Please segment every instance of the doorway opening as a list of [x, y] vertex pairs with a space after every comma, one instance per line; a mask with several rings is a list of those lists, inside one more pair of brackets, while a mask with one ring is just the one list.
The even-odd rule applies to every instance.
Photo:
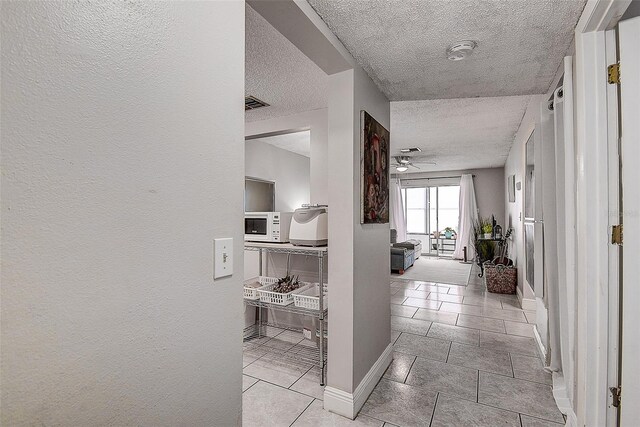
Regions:
[[441, 185], [410, 188], [403, 188], [403, 204], [407, 226], [407, 234], [409, 238], [422, 241], [422, 255], [451, 257], [455, 249], [455, 245], [458, 232], [459, 210], [459, 201], [460, 185]]

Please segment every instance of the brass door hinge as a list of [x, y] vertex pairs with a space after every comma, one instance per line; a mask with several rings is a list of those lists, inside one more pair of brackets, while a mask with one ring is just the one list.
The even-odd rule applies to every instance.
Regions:
[[612, 227], [612, 232], [611, 243], [613, 244], [622, 245], [623, 243], [623, 226], [621, 225], [615, 225], [613, 226]]
[[621, 400], [621, 389], [618, 385], [618, 387], [610, 387], [609, 389], [611, 393], [612, 397], [612, 406], [617, 408], [620, 406]]
[[619, 62], [615, 64], [613, 64], [608, 66], [608, 83], [611, 84], [619, 84], [620, 82], [620, 66]]

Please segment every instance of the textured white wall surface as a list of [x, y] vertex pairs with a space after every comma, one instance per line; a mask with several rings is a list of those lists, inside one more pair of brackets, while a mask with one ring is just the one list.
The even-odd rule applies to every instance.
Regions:
[[329, 295], [332, 319], [329, 325], [329, 347], [340, 351], [329, 351], [328, 385], [351, 394], [388, 345], [390, 338], [390, 316], [388, 282], [390, 277], [389, 236], [389, 224], [360, 224], [360, 110], [366, 110], [388, 130], [390, 121], [389, 102], [362, 69], [356, 68], [330, 76], [329, 109], [329, 237], [330, 245], [329, 268], [329, 285], [334, 284]]
[[354, 134], [353, 138], [355, 147], [354, 181], [355, 196], [354, 205], [355, 227], [353, 299], [354, 303], [354, 357], [353, 376], [354, 386], [357, 387], [388, 345], [390, 341], [390, 322], [389, 285], [390, 279], [389, 224], [360, 224], [360, 156], [361, 126], [360, 111], [365, 110], [385, 128], [390, 130], [390, 103], [383, 93], [379, 91], [373, 82], [359, 66], [354, 69], [355, 94], [353, 110], [355, 119]]
[[[169, 425], [239, 425], [241, 416], [242, 241], [243, 181], [244, 4], [240, 2], [14, 2], [2, 2], [2, 30], [2, 287], [1, 291], [2, 425]], [[216, 237], [234, 237], [234, 276], [213, 282], [212, 243]]]
[[246, 94], [256, 96], [271, 106], [246, 112], [246, 121], [250, 122], [289, 115], [327, 107], [327, 93], [328, 77], [318, 66], [252, 8], [246, 5]]
[[328, 155], [331, 160], [328, 177], [329, 213], [329, 238], [331, 254], [328, 260], [328, 283], [339, 283], [329, 291], [329, 305], [331, 309], [331, 321], [328, 325], [329, 343], [327, 382], [328, 386], [352, 393], [356, 386], [353, 382], [353, 362], [354, 334], [353, 303], [355, 270], [354, 261], [354, 250], [355, 204], [359, 187], [356, 183], [355, 165], [357, 161], [355, 156], [354, 117], [353, 111], [354, 99], [353, 69], [329, 76], [328, 141]]
[[426, 160], [435, 162], [435, 165], [422, 164], [418, 165], [423, 171], [434, 171], [500, 167], [503, 166], [531, 96], [510, 96], [506, 97], [495, 97], [391, 102], [392, 154], [399, 155], [400, 148], [417, 147], [422, 148], [421, 156], [427, 156]]
[[505, 196], [504, 191], [506, 179], [504, 173], [504, 168], [491, 168], [487, 169], [479, 169], [467, 171], [474, 175], [474, 185], [479, 212], [481, 216], [490, 217], [495, 214], [496, 221], [506, 230], [504, 214], [505, 210]]
[[[398, 0], [309, 0], [309, 2], [385, 95], [392, 101], [517, 95], [546, 93], [564, 56], [571, 43], [573, 32], [586, 0], [538, 0], [516, 1], [492, 0], [485, 1], [465, 0], [448, 1]], [[464, 61], [452, 62], [447, 59], [445, 53], [448, 46], [457, 41], [467, 39], [478, 41], [478, 47], [470, 58]]]

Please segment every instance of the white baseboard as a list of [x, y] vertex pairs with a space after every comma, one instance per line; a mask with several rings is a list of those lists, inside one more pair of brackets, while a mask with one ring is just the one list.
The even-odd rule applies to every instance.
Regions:
[[352, 394], [329, 386], [325, 386], [324, 397], [324, 409], [354, 420], [356, 416], [393, 359], [393, 345], [390, 343], [383, 352], [356, 388]]
[[351, 419], [355, 419], [354, 412], [354, 399], [352, 394], [326, 385], [324, 392], [323, 399], [324, 399], [323, 404], [324, 409], [346, 417]]
[[546, 358], [546, 349], [542, 342], [537, 326], [534, 325], [533, 332], [534, 330], [534, 337], [536, 342], [538, 346], [538, 351], [539, 349], [541, 359], [543, 363], [544, 364], [545, 364]]
[[528, 310], [535, 311], [536, 309], [536, 303], [535, 299], [532, 299], [524, 298], [521, 291], [519, 287], [516, 287], [517, 292], [517, 296], [523, 310]]

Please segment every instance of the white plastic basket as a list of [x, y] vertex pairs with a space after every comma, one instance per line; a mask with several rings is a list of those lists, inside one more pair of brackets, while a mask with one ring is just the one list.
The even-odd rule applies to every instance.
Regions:
[[[293, 296], [295, 306], [307, 309], [314, 310], [319, 310], [319, 284], [316, 283], [309, 285], [308, 289], [295, 293]], [[326, 294], [327, 287], [326, 282], [323, 286], [324, 292], [323, 306], [326, 310], [328, 301]]]
[[258, 300], [259, 296], [257, 292], [258, 288], [243, 287], [243, 296], [245, 299], [254, 300]]
[[257, 280], [261, 286], [256, 288], [243, 287], [243, 296], [245, 299], [256, 300], [261, 299], [257, 291], [267, 285], [277, 283], [278, 279], [276, 278], [261, 276], [257, 278], [249, 279], [244, 283], [251, 283]]
[[279, 305], [290, 305], [293, 301], [293, 296], [295, 293], [302, 292], [310, 288], [311, 284], [300, 282], [300, 287], [292, 292], [286, 293], [272, 292], [272, 289], [276, 286], [279, 279], [275, 278], [264, 277], [260, 276], [260, 282], [263, 283], [263, 279], [265, 279], [265, 284], [267, 281], [272, 282], [256, 290], [258, 294], [261, 302], [269, 303]]

